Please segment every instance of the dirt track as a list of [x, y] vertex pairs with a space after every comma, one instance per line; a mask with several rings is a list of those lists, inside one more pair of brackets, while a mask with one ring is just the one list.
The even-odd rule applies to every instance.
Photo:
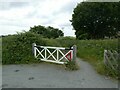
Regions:
[[118, 86], [118, 82], [113, 80], [108, 79], [107, 80], [105, 76], [102, 76], [96, 73], [92, 66], [88, 64], [88, 63], [81, 60], [78, 60], [78, 62], [80, 65], [80, 70], [74, 71], [66, 71], [63, 66], [64, 65], [57, 65], [46, 63], [35, 64], [27, 65], [4, 65], [2, 68], [3, 72], [2, 70], [2, 87], [5, 88], [117, 88]]

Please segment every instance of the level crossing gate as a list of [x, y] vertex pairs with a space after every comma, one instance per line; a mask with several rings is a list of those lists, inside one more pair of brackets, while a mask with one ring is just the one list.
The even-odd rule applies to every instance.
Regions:
[[34, 55], [34, 57], [41, 60], [41, 61], [52, 62], [53, 63], [64, 64], [68, 62], [76, 59], [76, 45], [73, 45], [73, 46], [69, 48], [59, 47], [44, 46], [35, 45], [37, 44], [33, 43], [32, 46], [32, 51]]

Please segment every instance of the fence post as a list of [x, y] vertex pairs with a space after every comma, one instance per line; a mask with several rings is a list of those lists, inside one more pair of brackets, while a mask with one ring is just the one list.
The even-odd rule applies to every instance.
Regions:
[[32, 51], [35, 58], [36, 58], [36, 46], [35, 48], [36, 44], [34, 42], [32, 45]]
[[105, 66], [107, 63], [106, 57], [107, 51], [108, 50], [104, 50], [104, 62]]
[[76, 45], [73, 45], [73, 61], [76, 61], [76, 57], [77, 47]]

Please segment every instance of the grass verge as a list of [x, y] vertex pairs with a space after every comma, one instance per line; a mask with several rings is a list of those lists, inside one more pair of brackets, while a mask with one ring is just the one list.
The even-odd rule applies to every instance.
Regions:
[[75, 38], [71, 38], [67, 37], [68, 38], [61, 38], [56, 41], [59, 41], [60, 44], [61, 42], [63, 46], [68, 47], [75, 45], [73, 44], [77, 45], [77, 57], [78, 57], [88, 62], [94, 67], [97, 72], [103, 75], [109, 76], [115, 78], [119, 77], [118, 76], [118, 72], [115, 72], [109, 68], [105, 67], [104, 62], [103, 64], [104, 50], [106, 49], [110, 50], [114, 50], [118, 51], [118, 41], [117, 39], [113, 39], [99, 40], [76, 40]]

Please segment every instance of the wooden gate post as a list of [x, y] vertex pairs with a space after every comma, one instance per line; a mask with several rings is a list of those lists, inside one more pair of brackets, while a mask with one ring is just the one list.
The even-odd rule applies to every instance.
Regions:
[[76, 59], [77, 47], [76, 45], [73, 45], [73, 61], [76, 61]]
[[32, 45], [32, 52], [35, 58], [36, 58], [36, 46], [35, 48], [36, 44], [34, 42]]
[[106, 54], [107, 54], [107, 50], [104, 50], [104, 64], [107, 65]]

